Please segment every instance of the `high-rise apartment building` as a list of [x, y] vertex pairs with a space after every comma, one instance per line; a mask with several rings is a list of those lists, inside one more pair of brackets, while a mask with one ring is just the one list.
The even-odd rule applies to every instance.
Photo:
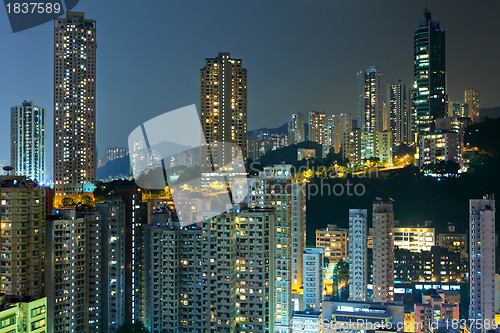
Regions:
[[338, 263], [340, 260], [347, 261], [348, 256], [349, 252], [349, 231], [345, 229], [340, 228], [336, 225], [332, 225], [328, 224], [326, 228], [316, 230], [316, 248], [322, 248], [323, 250], [324, 257], [327, 258], [329, 263]]
[[254, 179], [255, 184], [251, 185], [250, 202], [251, 207], [273, 208], [276, 212], [276, 235], [273, 246], [276, 252], [275, 270], [276, 274], [275, 299], [275, 328], [279, 333], [288, 331], [293, 310], [292, 303], [292, 293], [299, 294], [303, 283], [303, 252], [305, 248], [306, 214], [306, 200], [305, 191], [302, 183], [294, 179], [292, 165], [275, 165], [271, 167], [265, 167], [263, 172], [259, 173], [259, 178]]
[[14, 169], [15, 175], [25, 176], [32, 180], [35, 180], [42, 183], [46, 182], [46, 158], [45, 154], [46, 150], [45, 121], [45, 108], [36, 106], [33, 101], [29, 102], [25, 101], [19, 106], [11, 106], [11, 165]]
[[47, 332], [47, 298], [29, 297], [17, 296], [1, 294], [0, 297], [0, 332], [4, 333], [43, 333]]
[[360, 129], [353, 129], [355, 130], [345, 132], [344, 134], [342, 150], [343, 158], [349, 160], [350, 163], [355, 164], [365, 164], [371, 160], [375, 160], [384, 165], [393, 165], [392, 144], [392, 134], [388, 131], [381, 132], [377, 130], [367, 131]]
[[352, 126], [353, 120], [351, 115], [345, 114], [341, 114], [339, 115], [334, 115], [334, 142], [333, 140], [334, 153], [337, 154], [341, 152], [341, 148], [345, 132], [353, 130], [353, 124]]
[[357, 73], [358, 118], [358, 125], [362, 129], [368, 131], [375, 129], [382, 131], [384, 130], [384, 114], [383, 79], [383, 74], [376, 66], [372, 66], [363, 71]]
[[367, 240], [367, 209], [349, 209], [349, 232], [350, 236], [349, 243], [349, 296], [349, 300], [356, 301], [367, 301], [368, 267]]
[[415, 118], [416, 132], [419, 134], [430, 133], [434, 128], [433, 123], [435, 119], [445, 117], [447, 110], [446, 76], [445, 55], [445, 31], [441, 29], [438, 21], [432, 21], [430, 11], [426, 8], [424, 15], [414, 33], [414, 72], [413, 101], [416, 119]]
[[207, 283], [208, 275], [206, 263], [203, 259], [202, 228], [193, 225], [183, 229], [173, 216], [174, 212], [164, 205], [159, 205], [151, 215], [151, 223], [145, 226], [145, 254], [144, 258], [145, 270], [144, 296], [145, 302], [145, 327], [153, 333], [159, 333], [167, 331], [182, 332], [209, 332], [209, 311]]
[[96, 21], [85, 19], [83, 12], [66, 12], [66, 18], [62, 17], [55, 19], [54, 36], [54, 157], [53, 165], [54, 171], [54, 185], [56, 200], [68, 195], [78, 195], [93, 191], [96, 178], [96, 86]]
[[207, 274], [209, 280], [210, 304], [210, 329], [205, 332], [274, 332], [275, 300], [279, 295], [279, 290], [274, 286], [283, 279], [275, 268], [278, 262], [282, 257], [281, 251], [274, 248], [275, 240], [280, 232], [275, 223], [276, 216], [274, 210], [262, 209], [248, 209], [242, 206], [237, 206], [231, 211], [204, 221], [203, 226], [203, 237], [204, 255], [209, 266]]
[[412, 122], [411, 111], [409, 103], [407, 86], [400, 79], [398, 81], [389, 85], [388, 97], [387, 108], [388, 106], [389, 126], [389, 130], [392, 132], [394, 145], [405, 144], [413, 144], [414, 140], [412, 130]]
[[1, 226], [0, 241], [3, 245], [0, 249], [0, 292], [10, 295], [41, 297], [43, 290], [44, 247], [45, 241], [44, 235], [45, 225], [45, 189], [23, 176], [0, 176], [0, 212]]
[[317, 311], [321, 311], [321, 306], [323, 299], [323, 249], [319, 248], [306, 248], [303, 254], [303, 276], [304, 280], [303, 297], [304, 310], [313, 309]]
[[114, 196], [105, 198], [104, 202], [96, 204], [95, 209], [100, 213], [102, 221], [102, 249], [101, 253], [102, 259], [101, 285], [102, 313], [102, 322], [107, 332], [112, 333], [125, 323], [125, 237], [125, 203], [119, 196]]
[[334, 121], [334, 117], [332, 116], [333, 117], [328, 117], [322, 131], [322, 157], [324, 158], [328, 155], [334, 144], [335, 134], [334, 130], [335, 126]]
[[373, 240], [373, 302], [385, 302], [394, 303], [394, 216], [392, 200], [384, 201], [380, 198], [376, 198], [373, 203], [373, 221], [372, 219], [374, 233]]
[[[495, 200], [493, 196], [486, 196], [481, 199], [471, 199], [469, 202], [469, 235], [470, 257], [470, 295], [469, 318], [482, 323], [484, 325], [472, 325], [471, 332], [486, 332], [488, 328], [485, 323], [492, 323], [495, 318], [495, 221]], [[491, 325], [489, 329], [493, 329]]]
[[100, 212], [89, 210], [64, 209], [57, 211], [57, 215], [48, 218], [46, 234], [46, 258], [47, 266], [45, 272], [46, 279], [45, 290], [47, 298], [49, 332], [60, 333], [74, 333], [78, 332], [93, 333], [102, 332], [102, 318], [101, 285], [102, 249], [101, 242], [102, 226]]
[[288, 125], [288, 143], [291, 144], [296, 144], [305, 141], [305, 134], [304, 115], [301, 113], [296, 113], [298, 114], [293, 114], [291, 120]]
[[323, 132], [323, 128], [326, 122], [326, 114], [323, 112], [310, 111], [309, 116], [309, 141], [315, 142], [321, 144], [323, 143], [322, 132]]
[[464, 96], [465, 94], [464, 103], [468, 105], [468, 113], [463, 115], [465, 117], [469, 117], [473, 121], [477, 120], [479, 116], [479, 111], [480, 107], [479, 100], [479, 93], [477, 92], [473, 89], [470, 89], [465, 91]]
[[[200, 70], [200, 79], [201, 83], [200, 106], [202, 130], [207, 143], [217, 146], [217, 143], [231, 143], [240, 147], [245, 160], [247, 156], [247, 70], [243, 68], [241, 59], [235, 59], [231, 58], [229, 53], [218, 53], [217, 58], [207, 58], [205, 61], [205, 67]], [[226, 165], [230, 163], [233, 156], [224, 156], [221, 161], [214, 161], [213, 166], [216, 169], [222, 165]], [[202, 153], [202, 165], [205, 165], [205, 160], [209, 157]], [[229, 145], [223, 145], [224, 154], [230, 148]], [[231, 154], [230, 150], [226, 153]]]

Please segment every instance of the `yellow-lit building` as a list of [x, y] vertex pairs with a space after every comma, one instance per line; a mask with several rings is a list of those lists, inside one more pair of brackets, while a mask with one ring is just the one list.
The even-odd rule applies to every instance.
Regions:
[[435, 228], [407, 227], [394, 227], [394, 246], [400, 249], [404, 249], [409, 250], [413, 252], [430, 251], [432, 247], [436, 245], [435, 234]]
[[47, 299], [45, 298], [26, 300], [19, 296], [7, 296], [4, 294], [0, 294], [0, 333], [43, 333], [47, 332]]
[[340, 260], [347, 261], [349, 250], [348, 244], [349, 238], [349, 231], [345, 229], [340, 228], [336, 225], [329, 225], [325, 228], [316, 230], [316, 248], [323, 248], [324, 253], [324, 257], [328, 259], [330, 263], [338, 263]]

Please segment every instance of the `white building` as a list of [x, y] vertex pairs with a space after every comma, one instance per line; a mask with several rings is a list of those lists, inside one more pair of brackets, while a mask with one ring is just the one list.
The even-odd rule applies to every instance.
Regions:
[[321, 306], [323, 298], [323, 250], [319, 248], [306, 248], [303, 254], [303, 296], [304, 310], [310, 309], [314, 309], [321, 312]]
[[394, 216], [392, 200], [384, 201], [380, 198], [376, 198], [373, 204], [373, 228], [374, 232], [373, 239], [373, 302], [394, 302]]
[[409, 250], [413, 252], [430, 251], [432, 246], [436, 246], [436, 237], [435, 228], [417, 227], [394, 227], [394, 246], [400, 249], [404, 249]]
[[307, 310], [305, 311], [298, 311], [293, 313], [292, 322], [292, 333], [322, 333], [322, 316], [321, 312], [312, 310]]
[[349, 282], [349, 300], [366, 301], [367, 295], [368, 272], [367, 261], [367, 209], [349, 209]]
[[14, 169], [15, 174], [25, 176], [32, 180], [36, 180], [42, 183], [46, 182], [46, 158], [45, 153], [46, 149], [45, 120], [45, 108], [36, 106], [33, 101], [29, 102], [25, 101], [19, 106], [11, 106], [11, 165]]
[[[486, 196], [481, 199], [471, 199], [469, 202], [469, 228], [470, 232], [469, 236], [470, 256], [470, 298], [469, 315], [470, 319], [481, 320], [485, 324], [487, 321], [492, 322], [495, 318], [495, 210], [495, 201], [493, 196]], [[483, 332], [489, 329], [484, 324], [482, 330], [473, 324], [471, 332]]]

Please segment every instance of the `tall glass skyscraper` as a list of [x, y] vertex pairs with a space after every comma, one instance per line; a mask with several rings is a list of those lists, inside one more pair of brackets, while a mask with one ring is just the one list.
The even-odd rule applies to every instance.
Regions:
[[415, 111], [415, 121], [417, 133], [427, 133], [433, 130], [434, 126], [433, 122], [437, 118], [446, 117], [447, 107], [446, 78], [445, 55], [445, 31], [441, 29], [438, 21], [432, 21], [430, 11], [426, 8], [424, 15], [415, 31], [414, 38], [414, 82], [413, 99]]
[[67, 12], [67, 18], [59, 18], [55, 19], [54, 38], [54, 165], [54, 184], [56, 199], [60, 199], [65, 196], [76, 195], [93, 191], [96, 175], [96, 135], [95, 102], [96, 80], [96, 21], [85, 19], [83, 12]]
[[358, 126], [367, 131], [371, 131], [375, 129], [382, 131], [384, 130], [384, 108], [383, 85], [383, 74], [376, 66], [372, 66], [363, 71], [357, 72], [358, 115]]
[[29, 102], [25, 101], [19, 106], [11, 106], [11, 164], [16, 175], [23, 175], [32, 180], [36, 180], [39, 182], [45, 182], [45, 153], [46, 149], [45, 136], [45, 108], [37, 107], [33, 101]]

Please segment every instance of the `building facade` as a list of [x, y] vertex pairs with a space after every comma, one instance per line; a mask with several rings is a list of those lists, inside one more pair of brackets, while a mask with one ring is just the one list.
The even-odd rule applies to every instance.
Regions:
[[292, 117], [290, 123], [289, 121], [288, 134], [288, 140], [289, 144], [297, 144], [301, 142], [305, 141], [305, 131], [304, 116], [301, 112], [296, 114], [292, 114]]
[[358, 89], [357, 93], [358, 99], [358, 125], [362, 130], [371, 131], [375, 129], [381, 131], [385, 130], [384, 125], [384, 103], [383, 80], [383, 74], [376, 66], [372, 66], [363, 71], [357, 72], [357, 81]]
[[96, 22], [85, 18], [84, 13], [78, 12], [66, 12], [66, 18], [60, 17], [55, 20], [54, 35], [54, 158], [53, 166], [54, 170], [54, 187], [56, 200], [60, 200], [64, 196], [79, 195], [93, 191], [95, 187], [97, 159], [96, 152], [96, 52]]
[[45, 126], [46, 122], [45, 113], [45, 108], [36, 106], [33, 101], [29, 102], [25, 101], [19, 106], [11, 106], [11, 165], [14, 169], [15, 175], [26, 176], [30, 179], [42, 183], [46, 183], [46, 139]]
[[414, 71], [413, 102], [415, 110], [415, 123], [417, 134], [424, 134], [433, 131], [433, 123], [435, 119], [445, 117], [447, 109], [446, 73], [445, 50], [445, 31], [441, 29], [438, 21], [432, 21], [430, 11], [426, 8], [424, 15], [414, 33]]
[[309, 116], [309, 141], [315, 142], [321, 144], [323, 143], [323, 129], [325, 125], [326, 121], [326, 114], [323, 112], [310, 111]]
[[373, 204], [373, 228], [374, 232], [373, 241], [373, 302], [394, 302], [394, 217], [393, 204], [391, 200], [383, 202], [381, 198], [376, 198]]
[[340, 228], [336, 225], [332, 225], [328, 224], [326, 228], [316, 230], [316, 248], [322, 248], [323, 250], [324, 257], [328, 259], [329, 263], [336, 263], [341, 260], [347, 261], [349, 253], [349, 231], [345, 229]]
[[409, 103], [409, 99], [407, 85], [400, 80], [389, 85], [387, 108], [388, 106], [389, 128], [393, 135], [392, 140], [394, 145], [404, 144], [409, 145], [414, 143], [412, 128], [412, 124], [411, 109]]
[[[492, 323], [495, 318], [495, 247], [495, 200], [493, 196], [486, 196], [481, 199], [471, 199], [469, 202], [469, 222], [470, 270], [470, 295], [469, 318], [477, 320], [488, 321]], [[478, 326], [471, 327], [471, 332], [483, 332], [487, 330], [484, 324], [480, 330]]]
[[321, 311], [321, 306], [323, 299], [323, 249], [317, 248], [306, 248], [303, 254], [303, 298], [304, 310], [313, 309], [317, 311]]
[[[209, 58], [205, 59], [205, 67], [200, 70], [200, 109], [202, 129], [206, 142], [215, 145], [218, 143], [232, 143], [240, 147], [245, 160], [247, 156], [247, 70], [243, 68], [241, 59], [232, 59], [229, 53], [218, 53], [217, 58]], [[220, 166], [229, 164], [232, 160], [232, 157], [224, 157], [223, 161], [214, 162], [213, 167], [217, 170]], [[208, 156], [204, 156], [202, 151], [202, 166]], [[229, 147], [223, 147], [223, 149], [229, 149]]]
[[44, 248], [45, 244], [45, 239], [44, 235], [46, 218], [45, 189], [32, 181], [23, 176], [0, 176], [0, 212], [1, 226], [0, 241], [3, 245], [0, 249], [0, 292], [10, 295], [41, 297], [43, 293]]
[[394, 246], [400, 249], [405, 249], [409, 250], [413, 252], [430, 251], [431, 247], [436, 245], [436, 237], [434, 228], [405, 227], [394, 227]]
[[468, 104], [468, 113], [463, 115], [463, 117], [469, 117], [473, 122], [477, 120], [478, 120], [480, 107], [479, 100], [479, 93], [473, 89], [469, 89], [464, 92], [464, 104]]
[[367, 233], [367, 209], [349, 209], [349, 232], [350, 236], [349, 243], [349, 263], [350, 267], [349, 272], [349, 300], [356, 301], [367, 301], [367, 295], [368, 274]]

